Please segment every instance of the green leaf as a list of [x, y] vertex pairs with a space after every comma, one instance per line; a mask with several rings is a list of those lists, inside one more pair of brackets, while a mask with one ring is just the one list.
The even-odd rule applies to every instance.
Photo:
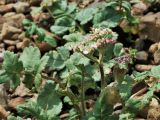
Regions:
[[60, 54], [56, 51], [51, 51], [45, 55], [50, 57], [49, 58], [47, 65], [48, 67], [54, 70], [60, 70], [64, 68], [65, 67], [65, 63], [63, 62], [65, 62], [62, 58]]
[[127, 14], [130, 14], [131, 10], [131, 5], [129, 1], [125, 0], [123, 1], [122, 2], [122, 7], [126, 10]]
[[24, 119], [20, 117], [9, 116], [8, 115], [7, 120], [24, 120]]
[[122, 49], [123, 51], [123, 44], [121, 43], [116, 43], [114, 47], [114, 55], [117, 57], [121, 56], [123, 53]]
[[45, 30], [41, 28], [37, 28], [36, 31], [36, 32], [38, 36], [37, 40], [42, 41], [43, 41], [45, 37], [45, 33], [46, 31]]
[[73, 53], [70, 57], [71, 62], [72, 61], [74, 65], [84, 65], [85, 66], [89, 64], [90, 60], [84, 56], [80, 53], [74, 52], [76, 53]]
[[92, 19], [94, 15], [98, 10], [95, 8], [89, 7], [81, 10], [79, 10], [81, 11], [77, 13], [75, 19], [77, 19], [79, 22], [80, 20], [80, 24], [83, 25], [87, 23]]
[[24, 81], [25, 85], [29, 88], [32, 88], [33, 83], [34, 83], [37, 90], [38, 90], [40, 86], [42, 81], [41, 82], [41, 77], [40, 75], [42, 71], [43, 70], [44, 70], [46, 65], [47, 65], [49, 58], [48, 56], [44, 56], [41, 58], [40, 59], [41, 55], [39, 49], [37, 47], [33, 47], [31, 46], [29, 47], [24, 49], [23, 53], [21, 54], [20, 59], [22, 62], [25, 69], [25, 76]]
[[35, 83], [35, 87], [37, 90], [38, 92], [40, 90], [40, 86], [42, 82], [42, 79], [41, 74], [36, 74], [34, 82]]
[[109, 7], [104, 9], [103, 9], [96, 14], [93, 19], [94, 28], [95, 27], [109, 27], [113, 28], [111, 27], [116, 27], [119, 23], [122, 18], [124, 17], [123, 13], [120, 12], [115, 10], [115, 9]]
[[50, 112], [55, 115], [58, 115], [61, 111], [62, 107], [62, 103], [60, 99], [55, 90], [55, 86], [53, 82], [54, 81], [47, 81], [46, 84], [43, 89], [39, 95], [37, 99], [37, 104], [42, 108], [46, 110], [47, 108], [48, 112]]
[[70, 54], [69, 50], [65, 47], [58, 47], [57, 50], [63, 60], [67, 60], [69, 58]]
[[81, 41], [83, 37], [81, 33], [74, 33], [67, 35], [63, 36], [63, 40], [64, 38], [67, 42], [64, 46], [68, 48], [70, 50], [71, 50], [75, 47], [77, 43]]
[[26, 30], [26, 34], [29, 38], [30, 37], [34, 34], [35, 34], [37, 27], [32, 21], [31, 24], [31, 25], [27, 27], [24, 26], [24, 27]]
[[76, 2], [73, 2], [69, 3], [69, 4], [67, 8], [67, 13], [71, 13], [75, 11], [77, 6], [77, 3]]
[[134, 120], [134, 114], [128, 113], [122, 113], [124, 114], [120, 114], [119, 119], [120, 120]]
[[10, 78], [7, 74], [6, 71], [2, 70], [0, 70], [0, 84], [5, 83], [5, 82], [10, 80]]
[[12, 52], [6, 51], [4, 54], [4, 61], [2, 66], [4, 70], [8, 73], [14, 74], [12, 73], [18, 73], [22, 71], [23, 67], [22, 68], [22, 63], [18, 60], [18, 56]]
[[142, 73], [134, 71], [133, 72], [134, 80], [139, 81], [139, 82], [142, 81], [149, 76], [150, 76], [151, 72], [150, 71], [140, 72]]
[[128, 99], [131, 95], [132, 86], [133, 82], [132, 78], [128, 75], [127, 74], [121, 82], [119, 80], [119, 82], [118, 86], [120, 95], [122, 99], [126, 101], [127, 99], [128, 101]]
[[107, 45], [105, 49], [104, 60], [106, 62], [107, 62], [113, 58], [114, 53], [113, 50], [114, 52], [113, 48], [114, 50], [114, 45], [112, 44], [108, 45]]
[[156, 66], [151, 69], [151, 74], [153, 77], [160, 78], [160, 73], [159, 75], [160, 71], [160, 65]]
[[63, 38], [64, 39], [68, 42], [77, 42], [81, 41], [82, 37], [83, 37], [81, 33], [72, 33], [68, 35], [64, 35]]
[[75, 26], [75, 21], [69, 17], [65, 16], [63, 17], [61, 17], [57, 19], [56, 20], [53, 26], [50, 27], [52, 28], [50, 28], [53, 33], [60, 35], [62, 35], [70, 29]]
[[66, 12], [67, 8], [67, 0], [55, 0], [57, 1], [49, 0], [43, 0], [43, 2], [41, 4], [42, 7], [48, 7], [54, 16], [59, 16], [57, 15], [64, 14]]
[[33, 73], [27, 73], [26, 71], [25, 76], [23, 82], [27, 88], [31, 89], [34, 82], [35, 76]]
[[51, 36], [45, 36], [44, 41], [48, 43], [50, 45], [54, 47], [56, 47], [57, 46], [56, 39], [55, 39]]
[[31, 46], [29, 47], [24, 49], [24, 50], [20, 57], [20, 60], [23, 64], [24, 69], [25, 67], [25, 71], [32, 72], [36, 69], [36, 65], [39, 64], [40, 60], [40, 52], [38, 48], [37, 47], [33, 47]]
[[[109, 92], [111, 92], [113, 90], [111, 87], [110, 88], [106, 88], [101, 92], [100, 96], [97, 100], [93, 109], [91, 116], [96, 118], [97, 119], [101, 119], [108, 120], [113, 119], [111, 118], [115, 116], [113, 114], [113, 116], [111, 115], [113, 111], [113, 108], [112, 101], [110, 101], [111, 99], [108, 100], [107, 98], [110, 97], [112, 97]], [[112, 90], [108, 90], [110, 91], [107, 90], [111, 88]]]
[[4, 72], [0, 74], [2, 74], [1, 78], [2, 77], [1, 79], [3, 83], [5, 81], [4, 78], [5, 76], [7, 81], [7, 79], [11, 80], [11, 86], [12, 88], [16, 88], [20, 83], [20, 74], [23, 69], [22, 64], [18, 59], [18, 56], [12, 52], [6, 51], [4, 54], [4, 61], [2, 67], [5, 71], [6, 74], [4, 74]]
[[[48, 56], [44, 56], [40, 59], [39, 63], [36, 64], [38, 64], [37, 67], [36, 73], [41, 73], [43, 69], [44, 71], [45, 67], [46, 66], [49, 59], [49, 57]], [[37, 62], [38, 62], [38, 61], [37, 60]]]
[[36, 118], [40, 120], [44, 120], [43, 116], [44, 112], [43, 114], [44, 110], [43, 112], [42, 109], [38, 106], [36, 102], [30, 101], [26, 103], [21, 105], [18, 105], [17, 108], [18, 113], [27, 115], [28, 117], [30, 115], [35, 117]]
[[62, 26], [56, 25], [52, 26], [51, 27], [51, 31], [56, 34], [59, 35], [63, 34], [69, 30], [69, 27]]

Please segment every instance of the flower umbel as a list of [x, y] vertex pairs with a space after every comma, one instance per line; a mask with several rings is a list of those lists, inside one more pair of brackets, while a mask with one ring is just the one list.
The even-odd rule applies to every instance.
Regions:
[[107, 47], [105, 46], [109, 44], [113, 44], [115, 43], [117, 38], [117, 34], [110, 29], [108, 28], [92, 28], [92, 29], [89, 35], [85, 36], [87, 37], [75, 47], [75, 50], [77, 50], [82, 53], [84, 54], [88, 54], [92, 53], [100, 48]]
[[132, 58], [131, 60], [131, 55], [127, 54], [119, 57], [114, 58], [115, 61], [119, 63], [127, 63], [131, 62]]

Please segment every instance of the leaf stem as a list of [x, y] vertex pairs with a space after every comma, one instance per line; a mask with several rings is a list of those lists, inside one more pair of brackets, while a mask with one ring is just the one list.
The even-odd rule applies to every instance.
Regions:
[[102, 91], [105, 87], [105, 83], [106, 85], [105, 80], [104, 73], [104, 69], [102, 64], [99, 64], [99, 68], [101, 77], [101, 89]]
[[104, 74], [103, 62], [104, 56], [104, 49], [100, 49], [99, 52], [99, 65], [98, 63], [101, 77], [101, 91], [105, 88], [106, 84]]
[[122, 8], [122, 1], [124, 0], [119, 0], [119, 9], [121, 12]]
[[85, 66], [80, 67], [82, 68], [82, 73], [81, 86], [81, 94], [80, 92], [81, 96], [81, 103], [82, 111], [82, 115], [85, 116], [86, 115], [85, 106], [85, 93], [84, 84], [85, 72], [83, 67]]
[[77, 101], [76, 100], [77, 98], [71, 90], [71, 89], [67, 87], [67, 90], [65, 91], [67, 95], [70, 99], [72, 102], [74, 107], [78, 112], [80, 115], [81, 116], [84, 114], [82, 113], [80, 108], [78, 104], [76, 104]]

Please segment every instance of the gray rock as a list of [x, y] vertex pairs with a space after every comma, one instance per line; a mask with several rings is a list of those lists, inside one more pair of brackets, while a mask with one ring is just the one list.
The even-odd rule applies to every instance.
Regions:
[[19, 42], [18, 41], [8, 40], [4, 40], [3, 42], [8, 45], [11, 46], [11, 45], [15, 45]]
[[0, 8], [0, 14], [5, 14], [3, 13], [11, 12], [13, 9], [13, 5], [15, 4], [9, 4], [5, 5], [1, 5]]
[[19, 40], [21, 40], [25, 39], [25, 32], [22, 32], [18, 37]]
[[156, 51], [153, 56], [154, 58], [155, 65], [156, 64], [160, 64], [160, 49]]
[[[20, 33], [19, 34], [23, 31], [22, 30], [8, 24], [9, 23], [4, 23], [2, 29], [1, 33], [2, 37], [2, 39], [11, 39], [15, 38], [16, 40], [16, 37], [14, 36], [16, 33]], [[18, 34], [17, 37], [18, 39]]]
[[25, 2], [17, 2], [16, 5], [15, 3], [13, 7], [17, 13], [24, 13], [28, 12], [29, 8], [29, 3]]
[[8, 106], [7, 105], [7, 98], [8, 100], [6, 90], [4, 84], [0, 84], [0, 105], [4, 107]]
[[147, 61], [148, 57], [148, 53], [145, 51], [139, 51], [141, 52], [137, 52], [136, 57], [137, 60], [142, 61]]
[[144, 16], [143, 15], [140, 19], [139, 32], [140, 30], [139, 34], [141, 39], [148, 39], [154, 42], [160, 42], [160, 12], [153, 14], [148, 14]]
[[23, 41], [16, 44], [16, 48], [19, 49], [24, 49], [24, 48], [29, 46], [30, 42], [30, 39], [25, 38], [24, 40], [23, 38]]
[[31, 6], [38, 5], [41, 3], [41, 0], [29, 0], [29, 2]]
[[7, 15], [1, 16], [0, 17], [0, 30], [1, 32], [4, 23], [6, 23], [17, 28], [21, 28], [22, 26], [22, 22], [25, 18], [26, 17], [22, 14], [20, 14], [8, 13]]
[[135, 64], [135, 69], [138, 71], [142, 72], [151, 70], [153, 66], [154, 68], [154, 65], [149, 65], [137, 64], [136, 66]]
[[158, 50], [158, 43], [155, 43], [151, 45], [149, 49], [149, 52], [153, 54]]

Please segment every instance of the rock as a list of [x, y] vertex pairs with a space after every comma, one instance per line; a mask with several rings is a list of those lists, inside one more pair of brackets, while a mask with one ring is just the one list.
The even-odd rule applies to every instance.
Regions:
[[54, 48], [52, 46], [45, 42], [37, 42], [36, 44], [40, 50], [42, 52], [46, 52], [52, 50]]
[[6, 49], [9, 51], [13, 51], [11, 52], [15, 51], [15, 46], [10, 46]]
[[140, 18], [140, 22], [139, 29], [140, 32], [139, 33], [141, 39], [148, 39], [154, 42], [160, 42], [160, 12], [153, 14], [148, 14]]
[[24, 49], [24, 48], [29, 46], [30, 42], [30, 39], [25, 38], [23, 41], [24, 42], [20, 42], [16, 44], [16, 48], [19, 49]]
[[5, 4], [5, 0], [0, 0], [0, 5], [4, 5]]
[[158, 43], [155, 43], [151, 45], [149, 49], [149, 52], [153, 54], [154, 53], [158, 50]]
[[30, 90], [28, 88], [24, 87], [26, 86], [22, 83], [17, 87], [12, 95], [12, 96], [16, 96], [23, 97], [27, 96]]
[[136, 39], [135, 44], [135, 49], [136, 49], [140, 51], [141, 50], [143, 50], [145, 43], [145, 41], [141, 39]]
[[21, 40], [25, 39], [26, 35], [25, 37], [25, 32], [22, 32], [18, 37], [19, 40]]
[[0, 105], [0, 119], [2, 120], [6, 120], [9, 115], [9, 112], [6, 111], [4, 107]]
[[13, 109], [16, 109], [17, 106], [21, 104], [25, 103], [25, 99], [21, 97], [16, 97], [18, 98], [14, 98], [9, 101], [8, 106]]
[[137, 51], [136, 58], [137, 60], [142, 61], [147, 61], [148, 57], [148, 53], [145, 51], [139, 51], [138, 53]]
[[0, 30], [1, 32], [4, 23], [6, 23], [11, 26], [13, 26], [17, 28], [21, 28], [22, 26], [22, 22], [25, 18], [26, 17], [22, 14], [21, 14], [7, 13], [10, 15], [5, 15], [1, 17], [0, 18]]
[[4, 23], [2, 29], [1, 36], [2, 34], [2, 39], [13, 39], [13, 38], [17, 39], [19, 37], [17, 36], [18, 37], [13, 36], [17, 33], [21, 33], [22, 31], [22, 30], [8, 24], [9, 23]]
[[30, 6], [40, 5], [41, 1], [42, 0], [29, 0]]
[[7, 12], [7, 13], [2, 16], [5, 17], [9, 17], [17, 14], [14, 12]]
[[13, 9], [13, 5], [15, 4], [9, 4], [5, 5], [1, 5], [0, 8], [0, 14], [5, 14], [3, 13], [11, 12]]
[[147, 65], [137, 64], [136, 66], [135, 64], [135, 69], [138, 71], [143, 72], [144, 71], [148, 71], [152, 69], [153, 66], [154, 68], [154, 65]]
[[5, 107], [7, 106], [7, 100], [8, 100], [5, 86], [4, 84], [0, 84], [0, 106]]
[[6, 4], [10, 3], [14, 3], [18, 1], [16, 0], [5, 0], [5, 2]]
[[4, 62], [3, 61], [3, 57], [4, 55], [2, 51], [0, 51], [0, 63]]
[[27, 2], [19, 2], [15, 3], [13, 7], [17, 13], [24, 13], [29, 12], [29, 3]]
[[152, 101], [150, 103], [148, 113], [147, 120], [159, 120], [160, 118], [160, 105], [158, 101], [156, 100], [158, 99], [152, 98]]
[[18, 44], [18, 41], [8, 40], [4, 40], [3, 42], [7, 45], [11, 46], [12, 45], [16, 45], [17, 42]]
[[153, 56], [154, 58], [155, 65], [156, 64], [160, 64], [160, 49], [156, 51]]
[[0, 42], [3, 40], [2, 37], [1, 33], [0, 36]]
[[132, 13], [135, 15], [142, 15], [144, 12], [145, 11], [148, 9], [149, 5], [145, 3], [141, 2], [137, 2], [139, 3], [133, 5], [132, 8]]
[[38, 23], [46, 20], [50, 19], [50, 15], [47, 13], [40, 12], [36, 13], [35, 12], [31, 12], [31, 15], [33, 19], [33, 21], [38, 22]]

